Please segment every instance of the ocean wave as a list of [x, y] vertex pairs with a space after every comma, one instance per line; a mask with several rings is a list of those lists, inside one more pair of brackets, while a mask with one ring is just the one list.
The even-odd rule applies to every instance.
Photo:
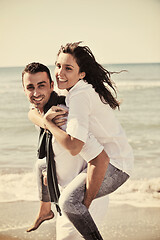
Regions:
[[150, 179], [142, 179], [136, 180], [130, 179], [122, 186], [116, 191], [110, 195], [110, 201], [116, 204], [128, 204], [137, 207], [160, 207], [160, 178], [152, 178]]
[[155, 80], [149, 81], [142, 80], [141, 82], [141, 80], [125, 81], [121, 80], [123, 81], [118, 81], [116, 82], [116, 86], [119, 88], [125, 88], [125, 90], [131, 90], [137, 88], [144, 89], [142, 88], [147, 88], [160, 87], [160, 81]]
[[[132, 205], [138, 207], [160, 207], [160, 178], [153, 178], [149, 179], [140, 179], [138, 180], [134, 179], [130, 179], [122, 186], [117, 190], [114, 193], [110, 194], [110, 202], [117, 204], [127, 204]], [[8, 173], [6, 174], [2, 173], [0, 177], [0, 202], [4, 202], [27, 201], [38, 201], [38, 193], [35, 172], [19, 173]]]
[[5, 174], [1, 174], [0, 179], [0, 202], [6, 202], [25, 201], [37, 201], [38, 199], [38, 194], [36, 181], [36, 177], [34, 173], [35, 172], [28, 172], [26, 173], [17, 173]]

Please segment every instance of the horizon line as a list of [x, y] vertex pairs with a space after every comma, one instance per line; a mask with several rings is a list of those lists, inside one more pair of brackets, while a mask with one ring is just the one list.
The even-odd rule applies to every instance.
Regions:
[[[123, 62], [119, 63], [121, 62], [117, 63], [119, 62], [115, 63], [99, 63], [102, 65], [133, 65], [140, 64], [138, 65], [143, 64], [160, 64], [160, 60], [159, 62]], [[16, 68], [17, 67], [18, 68], [27, 66], [25, 65], [15, 65], [13, 66], [9, 65], [7, 66], [0, 66], [0, 68]], [[44, 64], [47, 66], [55, 66], [52, 64]], [[35, 61], [33, 62], [37, 62], [39, 61]]]

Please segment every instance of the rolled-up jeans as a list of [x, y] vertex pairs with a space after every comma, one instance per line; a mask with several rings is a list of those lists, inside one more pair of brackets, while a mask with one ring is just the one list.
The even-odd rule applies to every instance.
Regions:
[[46, 160], [45, 158], [43, 159], [38, 159], [36, 163], [36, 173], [37, 179], [38, 189], [39, 197], [40, 201], [46, 202], [50, 202], [50, 197], [48, 191], [48, 189], [46, 185], [44, 185], [43, 180], [43, 176], [42, 171], [46, 169]]
[[[81, 235], [67, 217], [62, 210], [62, 216], [59, 216], [59, 214], [57, 214], [56, 225], [56, 240], [78, 240], [82, 239]], [[108, 196], [104, 196], [104, 197], [97, 199], [92, 202], [90, 207], [89, 209], [92, 216], [97, 225], [100, 227], [106, 215], [108, 207], [109, 200]], [[36, 170], [38, 186], [39, 197], [40, 201], [50, 202], [50, 200], [47, 187], [43, 183], [43, 178], [42, 171], [47, 168], [46, 167], [46, 159], [38, 159], [36, 163]], [[61, 196], [62, 195], [65, 188], [60, 188], [61, 192]]]
[[[64, 190], [61, 196], [59, 201], [60, 207], [65, 214], [72, 223], [80, 233], [84, 239], [89, 240], [103, 240], [103, 239], [91, 215], [89, 211], [83, 203], [84, 198], [85, 188], [87, 173], [87, 169], [86, 169], [76, 177]], [[103, 181], [99, 191], [96, 197], [97, 198], [107, 195], [113, 192], [123, 184], [129, 177], [129, 175], [115, 167], [111, 164], [109, 164]]]

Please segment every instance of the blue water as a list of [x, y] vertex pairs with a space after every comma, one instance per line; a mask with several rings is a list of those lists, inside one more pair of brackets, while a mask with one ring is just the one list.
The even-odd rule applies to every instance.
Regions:
[[[118, 97], [121, 102], [121, 110], [115, 112], [122, 125], [125, 130], [130, 143], [133, 148], [135, 159], [135, 167], [131, 181], [133, 181], [129, 191], [133, 191], [138, 184], [147, 182], [146, 192], [148, 191], [149, 185], [156, 189], [150, 188], [157, 193], [160, 189], [158, 184], [160, 179], [160, 66], [159, 62], [154, 64], [123, 64], [103, 65], [110, 71], [119, 71], [123, 69], [128, 71], [120, 74], [114, 74], [112, 77], [116, 84], [118, 89]], [[3, 185], [0, 185], [0, 201], [8, 201], [12, 189], [7, 187], [9, 182], [14, 181], [19, 190], [23, 189], [24, 194], [14, 195], [12, 200], [26, 199], [26, 194], [25, 189], [26, 183], [31, 176], [33, 172], [34, 165], [36, 161], [37, 133], [36, 129], [29, 121], [27, 117], [27, 113], [29, 109], [29, 104], [22, 87], [21, 78], [21, 73], [24, 67], [15, 67], [11, 68], [0, 68], [0, 81], [1, 85], [0, 92], [0, 150], [1, 154], [0, 159], [0, 184], [3, 179]], [[31, 188], [30, 194], [27, 198], [28, 200], [32, 200], [32, 193], [35, 191], [36, 181], [34, 186], [29, 185]], [[53, 67], [49, 67], [53, 74]]]

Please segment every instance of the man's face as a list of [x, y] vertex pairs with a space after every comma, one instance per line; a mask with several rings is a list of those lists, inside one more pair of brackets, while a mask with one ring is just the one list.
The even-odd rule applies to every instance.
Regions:
[[42, 112], [45, 105], [48, 101], [53, 90], [53, 81], [50, 85], [50, 82], [48, 76], [46, 72], [39, 72], [34, 74], [26, 73], [24, 74], [23, 79], [23, 84], [25, 93], [29, 101], [37, 108]]

